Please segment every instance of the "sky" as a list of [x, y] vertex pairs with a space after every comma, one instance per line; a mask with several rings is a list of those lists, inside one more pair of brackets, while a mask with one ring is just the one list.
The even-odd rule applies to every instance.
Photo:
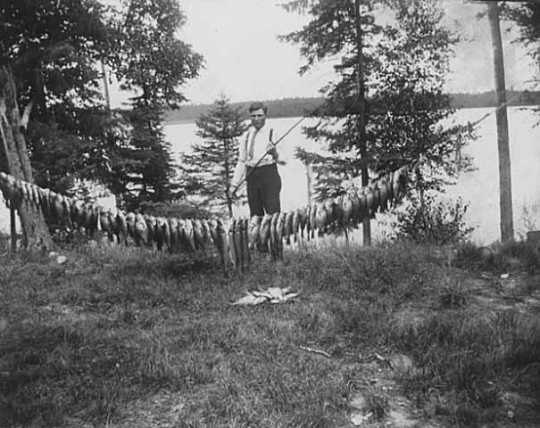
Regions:
[[[299, 46], [279, 41], [278, 36], [300, 29], [308, 21], [308, 17], [288, 12], [278, 5], [284, 0], [178, 0], [188, 22], [179, 31], [180, 38], [205, 57], [205, 68], [200, 71], [200, 76], [183, 86], [182, 90], [192, 104], [211, 103], [223, 94], [233, 101], [264, 100], [295, 97], [311, 97], [319, 95], [319, 89], [333, 78], [332, 66], [328, 62], [317, 65], [306, 74], [299, 76], [298, 71], [304, 61], [299, 52]], [[476, 14], [486, 9], [484, 5], [463, 0], [444, 0], [449, 25], [465, 36], [465, 40], [456, 47], [456, 55], [451, 64], [451, 72], [446, 86], [449, 92], [479, 92], [493, 89], [494, 85], [490, 30], [487, 18], [477, 19]], [[520, 45], [510, 42], [513, 34], [504, 32], [503, 36], [505, 55], [507, 89], [534, 89], [530, 82], [535, 74], [540, 79], [540, 73]], [[119, 107], [129, 94], [121, 93], [114, 84], [111, 90], [112, 104]]]

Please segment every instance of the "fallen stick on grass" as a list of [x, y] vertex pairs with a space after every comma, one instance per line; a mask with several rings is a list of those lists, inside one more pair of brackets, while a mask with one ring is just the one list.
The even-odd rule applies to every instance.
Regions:
[[300, 349], [306, 351], [306, 352], [310, 352], [322, 355], [328, 358], [331, 358], [331, 355], [326, 352], [322, 350], [317, 349], [303, 346], [299, 346]]

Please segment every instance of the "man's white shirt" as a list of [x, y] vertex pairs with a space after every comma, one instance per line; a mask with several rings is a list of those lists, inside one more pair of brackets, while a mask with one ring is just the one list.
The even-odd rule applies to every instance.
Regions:
[[240, 142], [240, 149], [239, 158], [244, 162], [246, 166], [254, 167], [255, 165], [262, 166], [275, 163], [275, 160], [271, 154], [267, 154], [268, 145], [270, 140], [270, 128], [264, 126], [257, 130], [254, 126], [250, 126], [246, 132], [242, 136]]

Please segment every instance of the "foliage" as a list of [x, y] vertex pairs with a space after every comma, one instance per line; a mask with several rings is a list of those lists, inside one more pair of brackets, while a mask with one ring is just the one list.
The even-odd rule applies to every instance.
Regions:
[[538, 62], [540, 62], [540, 3], [535, 1], [528, 1], [524, 2], [516, 2], [516, 4], [503, 3], [502, 10], [502, 14], [503, 18], [511, 21], [516, 24], [520, 33], [518, 41], [522, 43], [529, 48], [530, 55]]
[[[299, 151], [299, 157], [314, 163], [314, 170], [319, 172], [319, 179], [316, 187], [319, 197], [331, 196], [342, 192], [349, 183], [344, 178], [358, 177], [362, 165], [367, 162], [371, 172], [380, 173], [395, 169], [404, 164], [415, 164], [424, 172], [414, 184], [418, 189], [437, 188], [441, 183], [441, 177], [437, 177], [434, 170], [442, 170], [451, 176], [455, 171], [451, 156], [456, 148], [464, 144], [471, 131], [468, 127], [452, 126], [442, 129], [441, 122], [452, 114], [449, 98], [442, 91], [452, 45], [457, 39], [441, 25], [443, 14], [434, 1], [362, 1], [362, 19], [361, 30], [364, 76], [368, 106], [366, 114], [367, 140], [367, 159], [361, 159], [359, 147], [358, 57], [358, 50], [355, 44], [357, 33], [352, 2], [289, 2], [293, 9], [302, 8], [314, 18], [301, 30], [285, 36], [284, 40], [300, 44], [307, 63], [301, 72], [307, 71], [316, 61], [337, 57], [341, 58], [335, 67], [340, 79], [322, 89], [327, 100], [317, 114], [321, 119], [316, 126], [306, 129], [306, 136], [327, 145], [328, 153], [318, 157]], [[384, 25], [378, 24], [374, 10], [394, 13], [394, 23]]]
[[[515, 4], [508, 4], [508, 2], [504, 2], [502, 8], [502, 17], [516, 24], [520, 34], [517, 41], [525, 45], [532, 59], [536, 61], [537, 67], [540, 67], [540, 2], [528, 1], [530, 2], [518, 2]], [[537, 75], [534, 77], [536, 86], [540, 85], [540, 80]], [[536, 111], [540, 113], [540, 107], [537, 107]]]
[[[58, 2], [53, 0], [40, 1], [23, 0], [15, 2], [1, 2], [0, 15], [6, 19], [0, 30], [0, 63], [9, 65], [16, 79], [19, 105], [25, 122], [29, 119], [26, 137], [34, 167], [37, 171], [36, 180], [40, 185], [48, 185], [69, 172], [78, 172], [83, 158], [86, 165], [80, 170], [81, 174], [101, 168], [103, 163], [100, 153], [94, 150], [96, 134], [85, 134], [85, 130], [102, 129], [104, 114], [101, 97], [98, 86], [99, 78], [98, 65], [100, 60], [108, 51], [107, 26], [104, 19], [106, 10], [97, 0], [74, 0]], [[60, 161], [48, 155], [62, 153]]]
[[131, 100], [132, 111], [129, 115], [129, 121], [133, 128], [132, 137], [129, 143], [131, 151], [128, 155], [132, 161], [127, 169], [116, 168], [117, 176], [124, 172], [122, 179], [127, 207], [132, 208], [143, 201], [164, 201], [173, 199], [178, 196], [178, 186], [172, 182], [175, 176], [175, 171], [169, 145], [165, 142], [162, 123], [164, 108], [177, 108], [186, 98], [177, 88], [189, 79], [196, 77], [202, 64], [202, 57], [193, 51], [191, 47], [177, 38], [176, 32], [185, 22], [185, 17], [176, 0], [123, 0], [123, 7], [112, 24], [113, 50], [109, 60], [122, 89], [135, 91], [136, 95]]
[[239, 108], [233, 108], [227, 99], [223, 97], [216, 101], [208, 113], [202, 115], [197, 121], [197, 134], [204, 142], [192, 145], [192, 152], [183, 154], [182, 159], [182, 167], [185, 192], [191, 196], [196, 196], [202, 198], [202, 203], [208, 206], [227, 207], [229, 216], [232, 216], [232, 205], [242, 196], [238, 194], [232, 194], [231, 184], [238, 157], [238, 147], [237, 140], [245, 131], [247, 127], [243, 121], [243, 115]]
[[404, 211], [398, 213], [397, 221], [396, 225], [397, 229], [396, 233], [398, 238], [409, 239], [417, 243], [439, 245], [457, 244], [466, 240], [474, 228], [467, 227], [464, 219], [468, 206], [460, 199], [453, 201], [446, 201], [436, 197], [432, 192], [424, 195], [423, 201], [417, 196], [412, 196], [409, 204]]
[[[358, 29], [356, 17], [355, 2], [341, 0], [336, 2], [316, 1], [293, 1], [286, 4], [286, 9], [309, 14], [313, 19], [300, 30], [283, 36], [282, 40], [300, 45], [300, 52], [306, 59], [306, 64], [299, 69], [301, 74], [306, 72], [319, 61], [337, 58], [334, 68], [340, 79], [321, 89], [326, 101], [313, 115], [321, 118], [317, 125], [304, 129], [307, 136], [328, 146], [328, 153], [316, 159], [305, 152], [299, 150], [298, 155], [303, 162], [312, 163], [315, 174], [319, 176], [314, 186], [318, 198], [331, 197], [343, 190], [339, 185], [341, 176], [358, 177], [365, 160], [360, 158], [360, 142], [361, 127], [359, 123], [359, 92], [358, 83], [365, 83], [378, 61], [374, 54], [375, 41], [383, 28], [375, 22], [373, 13], [378, 1], [363, 1], [360, 6], [361, 46], [357, 44]], [[363, 76], [359, 77], [358, 57], [361, 56], [363, 64]]]
[[203, 219], [211, 218], [211, 213], [203, 207], [196, 205], [185, 200], [180, 201], [166, 202], [143, 202], [140, 206], [140, 211], [143, 213], [155, 216], [171, 218], [171, 217], [180, 218]]
[[[161, 124], [163, 108], [177, 108], [185, 99], [179, 88], [186, 81], [196, 76], [203, 59], [176, 36], [176, 31], [186, 20], [175, 0], [123, 0], [118, 7], [106, 7], [96, 0], [35, 1], [23, 0], [15, 2], [3, 2], [0, 6], [0, 14], [7, 19], [0, 29], [0, 62], [9, 64], [17, 78], [19, 102], [29, 120], [26, 136], [37, 183], [45, 187], [54, 187], [58, 180], [68, 175], [102, 181], [132, 206], [142, 200], [163, 200], [174, 197], [175, 187], [170, 185], [174, 172], [169, 150], [164, 141]], [[101, 95], [102, 64], [109, 68], [124, 88], [137, 92], [127, 113], [108, 111]]]

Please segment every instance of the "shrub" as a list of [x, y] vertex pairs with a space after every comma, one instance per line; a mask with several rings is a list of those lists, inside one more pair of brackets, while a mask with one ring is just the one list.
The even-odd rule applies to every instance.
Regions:
[[398, 213], [397, 220], [397, 237], [402, 238], [409, 239], [417, 243], [441, 245], [454, 244], [465, 241], [474, 228], [467, 227], [464, 219], [468, 206], [459, 198], [453, 201], [437, 199], [434, 194], [429, 193], [424, 196], [423, 202], [417, 197], [413, 196], [408, 207], [402, 212]]

